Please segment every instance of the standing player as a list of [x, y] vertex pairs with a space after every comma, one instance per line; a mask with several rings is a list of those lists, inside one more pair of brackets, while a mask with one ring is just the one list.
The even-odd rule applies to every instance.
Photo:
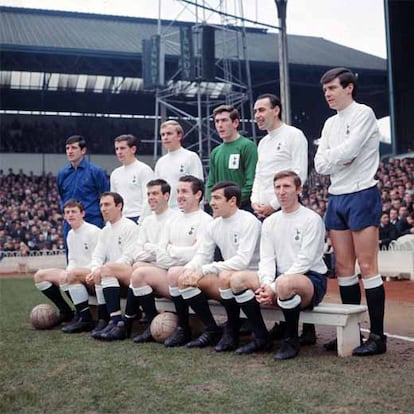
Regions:
[[62, 330], [67, 333], [86, 331], [92, 329], [92, 318], [89, 310], [88, 301], [89, 295], [84, 286], [77, 288], [67, 284], [78, 279], [84, 281], [86, 276], [90, 271], [92, 253], [97, 243], [100, 231], [98, 227], [84, 221], [85, 212], [82, 203], [74, 199], [70, 199], [65, 203], [63, 208], [65, 219], [71, 227], [67, 237], [68, 249], [68, 264], [65, 270], [55, 268], [43, 269], [37, 271], [34, 276], [35, 286], [57, 306], [60, 312], [57, 324], [70, 321], [73, 316], [73, 311], [64, 298], [59, 288], [67, 292], [68, 291], [76, 309], [78, 318], [74, 319], [73, 324], [66, 325]]
[[[207, 227], [204, 239], [193, 259], [183, 268], [177, 282], [181, 295], [200, 318], [206, 327], [205, 331], [196, 339], [186, 344], [188, 348], [197, 347], [201, 348], [216, 343], [220, 332], [211, 312], [207, 301], [208, 297], [221, 301], [227, 313], [227, 322], [222, 336], [215, 348], [218, 352], [234, 350], [238, 346], [240, 323], [240, 308], [231, 290], [230, 283], [233, 273], [242, 270], [256, 270], [259, 258], [259, 244], [261, 223], [253, 214], [239, 209], [241, 198], [241, 191], [239, 186], [233, 182], [226, 181], [218, 183], [212, 188], [211, 203], [215, 219]], [[217, 245], [221, 249], [223, 260], [211, 262], [211, 258]], [[265, 344], [269, 344], [267, 330], [264, 334], [257, 339]], [[182, 332], [183, 328], [181, 323], [174, 334], [175, 337], [183, 336]], [[178, 311], [179, 320], [183, 319]]]
[[[200, 209], [200, 202], [204, 193], [204, 184], [199, 178], [192, 176], [184, 176], [179, 179], [177, 194], [177, 201], [182, 213], [177, 214], [166, 226], [161, 236], [156, 261], [148, 266], [137, 266], [133, 272], [131, 279], [131, 287], [133, 292], [144, 311], [149, 323], [158, 313], [155, 304], [155, 294], [165, 297], [170, 298], [170, 293], [177, 308], [177, 302], [175, 292], [170, 292], [166, 270], [172, 266], [181, 266], [189, 262], [202, 242], [205, 229], [208, 223], [212, 221], [212, 217]], [[153, 341], [149, 326], [144, 332], [134, 338], [134, 342], [139, 343]], [[188, 308], [179, 301], [178, 307], [188, 314]]]
[[259, 142], [258, 149], [258, 158], [252, 192], [251, 200], [253, 209], [255, 213], [259, 218], [263, 218], [267, 217], [279, 208], [279, 204], [275, 196], [273, 189], [273, 180], [274, 174], [282, 170], [290, 169], [294, 171], [300, 176], [302, 183], [306, 182], [308, 165], [308, 144], [303, 132], [296, 128], [285, 124], [281, 121], [282, 113], [282, 108], [280, 100], [277, 96], [270, 94], [264, 94], [258, 97], [254, 105], [255, 120], [260, 130], [266, 130], [268, 134]]
[[155, 166], [155, 176], [166, 180], [171, 186], [170, 208], [177, 209], [177, 187], [180, 176], [191, 175], [203, 180], [204, 175], [201, 160], [197, 154], [182, 147], [182, 141], [184, 134], [183, 127], [176, 121], [171, 120], [162, 123], [160, 126], [161, 139], [164, 147], [167, 151], [167, 154], [161, 157], [157, 162]]
[[[239, 272], [234, 275], [231, 281], [231, 286], [237, 301], [250, 320], [254, 330], [264, 331], [265, 327], [257, 302], [268, 304], [275, 303], [275, 299], [282, 310], [285, 318], [284, 338], [280, 348], [274, 357], [276, 361], [295, 357], [299, 353], [300, 345], [298, 334], [298, 327], [300, 311], [304, 309], [311, 309], [321, 301], [326, 292], [327, 282], [326, 275], [327, 269], [323, 261], [325, 230], [321, 217], [316, 213], [300, 204], [298, 198], [301, 191], [301, 181], [298, 175], [289, 169], [276, 174], [274, 178], [274, 188], [281, 210], [271, 215], [263, 222], [260, 249], [259, 272]], [[256, 336], [252, 341], [236, 350], [236, 354], [248, 354], [256, 351], [260, 344]]]
[[[113, 262], [122, 264], [131, 265], [137, 255], [137, 248], [138, 226], [132, 221], [122, 216], [123, 200], [119, 193], [106, 192], [101, 195], [100, 205], [102, 214], [107, 224], [102, 231], [92, 257], [91, 271], [86, 278], [87, 283], [94, 284], [98, 303], [98, 325], [92, 333], [94, 339], [111, 340], [125, 339], [127, 332], [122, 316], [120, 304], [120, 281], [125, 285], [129, 285], [129, 277], [125, 280], [114, 273], [110, 266]], [[105, 316], [106, 310], [110, 317], [109, 323], [105, 326]]]
[[[316, 172], [330, 176], [329, 199], [325, 220], [335, 255], [335, 269], [343, 303], [360, 304], [361, 294], [358, 277], [355, 273], [355, 262], [358, 260], [367, 302], [370, 319], [371, 332], [367, 341], [355, 349], [353, 354], [359, 356], [386, 353], [386, 338], [383, 327], [385, 298], [383, 282], [378, 270], [378, 230], [381, 212], [381, 201], [374, 177], [379, 164], [379, 132], [376, 119], [372, 109], [367, 106], [354, 101], [356, 89], [356, 77], [348, 68], [335, 68], [326, 72], [321, 78], [321, 82], [326, 100], [330, 108], [335, 109], [338, 113], [327, 120], [323, 128], [319, 147], [315, 159]], [[325, 346], [329, 350], [336, 350], [336, 339]]]
[[139, 144], [138, 138], [130, 134], [125, 134], [115, 138], [114, 142], [116, 155], [118, 159], [123, 165], [117, 168], [111, 173], [110, 180], [110, 187], [112, 192], [116, 192], [120, 194], [124, 201], [123, 216], [132, 220], [136, 223], [144, 211], [146, 204], [145, 200], [146, 198], [147, 182], [152, 179], [154, 174], [151, 168], [146, 164], [136, 159], [136, 155]]
[[223, 142], [212, 151], [210, 157], [209, 174], [206, 189], [206, 198], [209, 203], [210, 200], [212, 187], [217, 183], [223, 181], [232, 181], [236, 183], [240, 186], [242, 193], [241, 205], [240, 208], [251, 211], [251, 205], [250, 200], [257, 160], [257, 147], [255, 143], [249, 139], [239, 135], [238, 130], [240, 119], [239, 112], [232, 106], [222, 105], [214, 109], [213, 113], [216, 130]]
[[[66, 140], [66, 153], [69, 164], [59, 171], [57, 177], [58, 192], [60, 197], [61, 207], [70, 199], [75, 199], [81, 201], [85, 210], [85, 221], [102, 228], [104, 224], [99, 206], [100, 194], [109, 190], [109, 183], [105, 171], [91, 162], [87, 161], [85, 157], [87, 149], [85, 139], [79, 135], [73, 135]], [[67, 235], [70, 229], [70, 226], [65, 220], [64, 225], [64, 238], [66, 242]]]
[[[298, 174], [302, 183], [306, 182], [308, 166], [308, 145], [307, 140], [302, 131], [292, 126], [287, 125], [282, 122], [282, 106], [279, 98], [272, 94], [263, 94], [258, 97], [254, 105], [255, 120], [260, 130], [265, 130], [269, 133], [258, 143], [258, 157], [251, 199], [253, 211], [260, 219], [266, 218], [280, 207], [273, 189], [273, 178], [276, 173], [283, 170], [292, 170]], [[314, 344], [316, 340], [315, 327], [311, 324], [304, 324], [301, 344]], [[279, 327], [276, 323], [271, 335], [279, 339], [283, 334], [283, 322]]]

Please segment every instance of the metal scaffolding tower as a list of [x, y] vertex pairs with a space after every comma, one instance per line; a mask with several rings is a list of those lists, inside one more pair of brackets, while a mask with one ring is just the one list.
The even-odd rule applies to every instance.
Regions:
[[[242, 0], [215, 0], [177, 1], [183, 5], [183, 10], [176, 16], [175, 20], [166, 22], [161, 16], [162, 8], [159, 0], [158, 34], [159, 44], [159, 76], [155, 91], [154, 160], [159, 156], [159, 124], [166, 119], [176, 119], [184, 126], [185, 137], [191, 137], [184, 146], [198, 152], [206, 167], [213, 145], [222, 141], [217, 137], [211, 117], [212, 110], [220, 104], [233, 105], [239, 109], [241, 116], [241, 129], [251, 131], [255, 140], [255, 129], [248, 125], [253, 117], [251, 105], [247, 109], [245, 103], [252, 100], [252, 90], [249, 61], [247, 52]], [[168, 69], [168, 52], [173, 52], [183, 55], [182, 36], [180, 29], [184, 25], [191, 28], [191, 61], [194, 67], [188, 67], [182, 59], [178, 68], [172, 75]], [[194, 14], [194, 24], [183, 23], [177, 24], [176, 21], [185, 10], [190, 11]], [[213, 56], [206, 54], [205, 33], [210, 32], [209, 47], [213, 46]], [[214, 65], [213, 76], [205, 74], [205, 65], [209, 66], [209, 71]], [[183, 70], [190, 70], [193, 77], [188, 79], [188, 74], [183, 78]], [[164, 79], [164, 73], [170, 73], [168, 79]], [[230, 9], [235, 13], [229, 13]]]

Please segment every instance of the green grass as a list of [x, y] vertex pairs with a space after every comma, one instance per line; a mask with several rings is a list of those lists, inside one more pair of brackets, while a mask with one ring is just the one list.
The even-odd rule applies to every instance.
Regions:
[[31, 279], [1, 278], [0, 286], [0, 413], [69, 413], [73, 414], [134, 413], [385, 413], [411, 413], [414, 405], [414, 358], [412, 353], [401, 355], [391, 349], [387, 354], [371, 358], [340, 358], [326, 353], [319, 347], [304, 348], [299, 357], [293, 360], [277, 363], [272, 360], [272, 353], [243, 357], [230, 354], [217, 354], [210, 348], [206, 350], [168, 349], [159, 344], [136, 345], [129, 340], [113, 343], [101, 343], [90, 338], [88, 334], [64, 335], [58, 329], [50, 331], [36, 331], [30, 327], [28, 316], [33, 305], [48, 302], [34, 287]]

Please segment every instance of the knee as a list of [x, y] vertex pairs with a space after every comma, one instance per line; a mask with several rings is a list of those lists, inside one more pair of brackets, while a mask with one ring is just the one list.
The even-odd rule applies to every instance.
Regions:
[[43, 274], [42, 270], [38, 270], [34, 275], [34, 277], [33, 275], [34, 281], [35, 283], [39, 283], [43, 281], [44, 279], [44, 272]]
[[276, 280], [276, 289], [277, 297], [283, 300], [289, 298], [292, 294], [292, 290], [290, 286], [289, 279], [288, 277], [284, 276], [279, 276]]
[[242, 291], [247, 288], [246, 284], [245, 279], [242, 273], [240, 272], [234, 272], [232, 276], [230, 283], [230, 286], [233, 292], [237, 293]]
[[142, 283], [144, 280], [144, 273], [141, 268], [140, 270], [139, 268], [133, 271], [131, 277], [131, 285], [134, 287], [140, 287]]
[[168, 283], [170, 286], [177, 286], [179, 274], [180, 274], [179, 270], [176, 268], [170, 268], [167, 273], [167, 277]]
[[374, 275], [376, 275], [378, 272], [376, 264], [368, 261], [362, 261], [357, 264], [359, 264], [360, 272], [363, 278], [364, 277], [368, 277]]
[[67, 284], [68, 282], [68, 277], [67, 272], [62, 272], [59, 276], [59, 284], [62, 285]]
[[108, 264], [104, 264], [101, 269], [101, 276], [104, 277], [109, 277], [113, 276], [113, 274], [111, 266]]
[[179, 289], [186, 289], [188, 287], [186, 283], [185, 282], [184, 277], [181, 273], [176, 280], [177, 285]]
[[221, 289], [227, 289], [231, 287], [231, 282], [233, 274], [233, 272], [227, 271], [223, 271], [219, 273], [219, 285]]
[[78, 282], [78, 278], [75, 272], [69, 271], [66, 276], [67, 282], [69, 284], [76, 284]]

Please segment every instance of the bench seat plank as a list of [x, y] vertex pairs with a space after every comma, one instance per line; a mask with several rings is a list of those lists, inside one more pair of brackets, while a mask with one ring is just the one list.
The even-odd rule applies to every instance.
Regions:
[[[352, 350], [360, 345], [360, 322], [364, 319], [367, 309], [367, 305], [354, 305], [331, 303], [321, 303], [312, 310], [308, 310], [300, 312], [300, 323], [310, 323], [320, 325], [335, 326], [337, 331], [338, 355], [343, 357], [352, 355]], [[262, 313], [265, 320], [279, 322], [284, 320], [283, 312], [278, 307], [266, 305], [261, 307]], [[170, 300], [163, 298], [156, 299], [158, 311], [175, 311], [174, 303]], [[226, 317], [226, 313], [224, 307], [218, 302], [214, 300], [209, 301], [212, 312], [215, 317]], [[96, 305], [96, 298], [91, 296], [89, 302], [92, 305]]]

